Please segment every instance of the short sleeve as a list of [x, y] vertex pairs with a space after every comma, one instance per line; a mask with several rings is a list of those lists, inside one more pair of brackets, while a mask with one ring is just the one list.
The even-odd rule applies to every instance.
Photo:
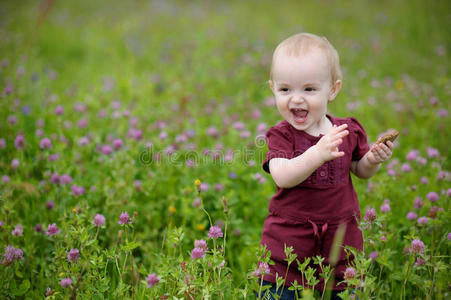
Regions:
[[350, 120], [350, 130], [352, 130], [354, 136], [355, 142], [355, 146], [352, 153], [352, 161], [359, 161], [369, 150], [370, 149], [367, 141], [367, 136], [365, 131], [361, 124], [355, 118], [351, 117]]
[[268, 147], [268, 151], [264, 160], [262, 166], [265, 172], [270, 173], [269, 166], [269, 161], [274, 158], [284, 158], [291, 159], [293, 156], [293, 139], [289, 131], [286, 127], [276, 126], [270, 129], [266, 134], [266, 142]]

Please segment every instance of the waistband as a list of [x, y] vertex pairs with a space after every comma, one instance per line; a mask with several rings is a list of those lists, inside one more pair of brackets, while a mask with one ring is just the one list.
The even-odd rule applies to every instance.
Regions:
[[294, 216], [280, 211], [270, 210], [269, 213], [295, 223], [303, 224], [307, 223], [311, 223], [311, 221], [317, 224], [325, 224], [334, 225], [350, 221], [354, 219], [360, 220], [360, 211], [354, 211], [348, 214], [340, 216], [326, 217], [313, 217], [301, 214]]

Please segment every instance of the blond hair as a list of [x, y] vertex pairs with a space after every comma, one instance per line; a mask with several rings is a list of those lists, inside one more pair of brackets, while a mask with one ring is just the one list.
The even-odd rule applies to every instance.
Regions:
[[273, 67], [275, 58], [279, 51], [284, 51], [284, 53], [290, 56], [299, 56], [305, 54], [312, 48], [316, 47], [323, 51], [328, 61], [330, 68], [332, 83], [342, 79], [342, 75], [339, 60], [339, 56], [337, 51], [327, 39], [327, 38], [308, 33], [298, 33], [286, 39], [279, 44], [275, 50], [273, 54], [270, 75], [271, 82], [273, 78]]

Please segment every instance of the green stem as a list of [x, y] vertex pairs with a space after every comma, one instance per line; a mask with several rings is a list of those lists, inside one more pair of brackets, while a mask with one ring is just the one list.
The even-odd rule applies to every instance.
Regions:
[[263, 281], [263, 274], [260, 279], [260, 285], [258, 295], [258, 299], [261, 299], [261, 293]]
[[407, 269], [405, 278], [403, 284], [401, 292], [400, 299], [402, 299], [404, 298], [405, 288], [408, 278], [409, 274], [412, 264], [412, 255], [411, 253], [409, 260], [408, 268]]
[[117, 256], [115, 259], [115, 263], [120, 279], [121, 283], [122, 281], [122, 276], [118, 263]]
[[284, 278], [283, 284], [282, 287], [281, 294], [279, 295], [283, 296], [283, 292], [285, 285], [286, 280], [288, 272], [291, 262], [289, 263], [288, 263], [286, 271]]
[[210, 226], [210, 227], [214, 226], [212, 224], [212, 222], [211, 218], [209, 214], [204, 207], [203, 201], [202, 197], [200, 197], [201, 201], [201, 208], [207, 216], [209, 220]]

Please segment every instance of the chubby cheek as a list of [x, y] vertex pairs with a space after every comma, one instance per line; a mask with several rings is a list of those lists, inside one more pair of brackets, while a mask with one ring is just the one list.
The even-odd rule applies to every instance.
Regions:
[[278, 97], [276, 97], [276, 105], [279, 111], [281, 112], [285, 110], [286, 112], [288, 109], [288, 101], [282, 98]]

